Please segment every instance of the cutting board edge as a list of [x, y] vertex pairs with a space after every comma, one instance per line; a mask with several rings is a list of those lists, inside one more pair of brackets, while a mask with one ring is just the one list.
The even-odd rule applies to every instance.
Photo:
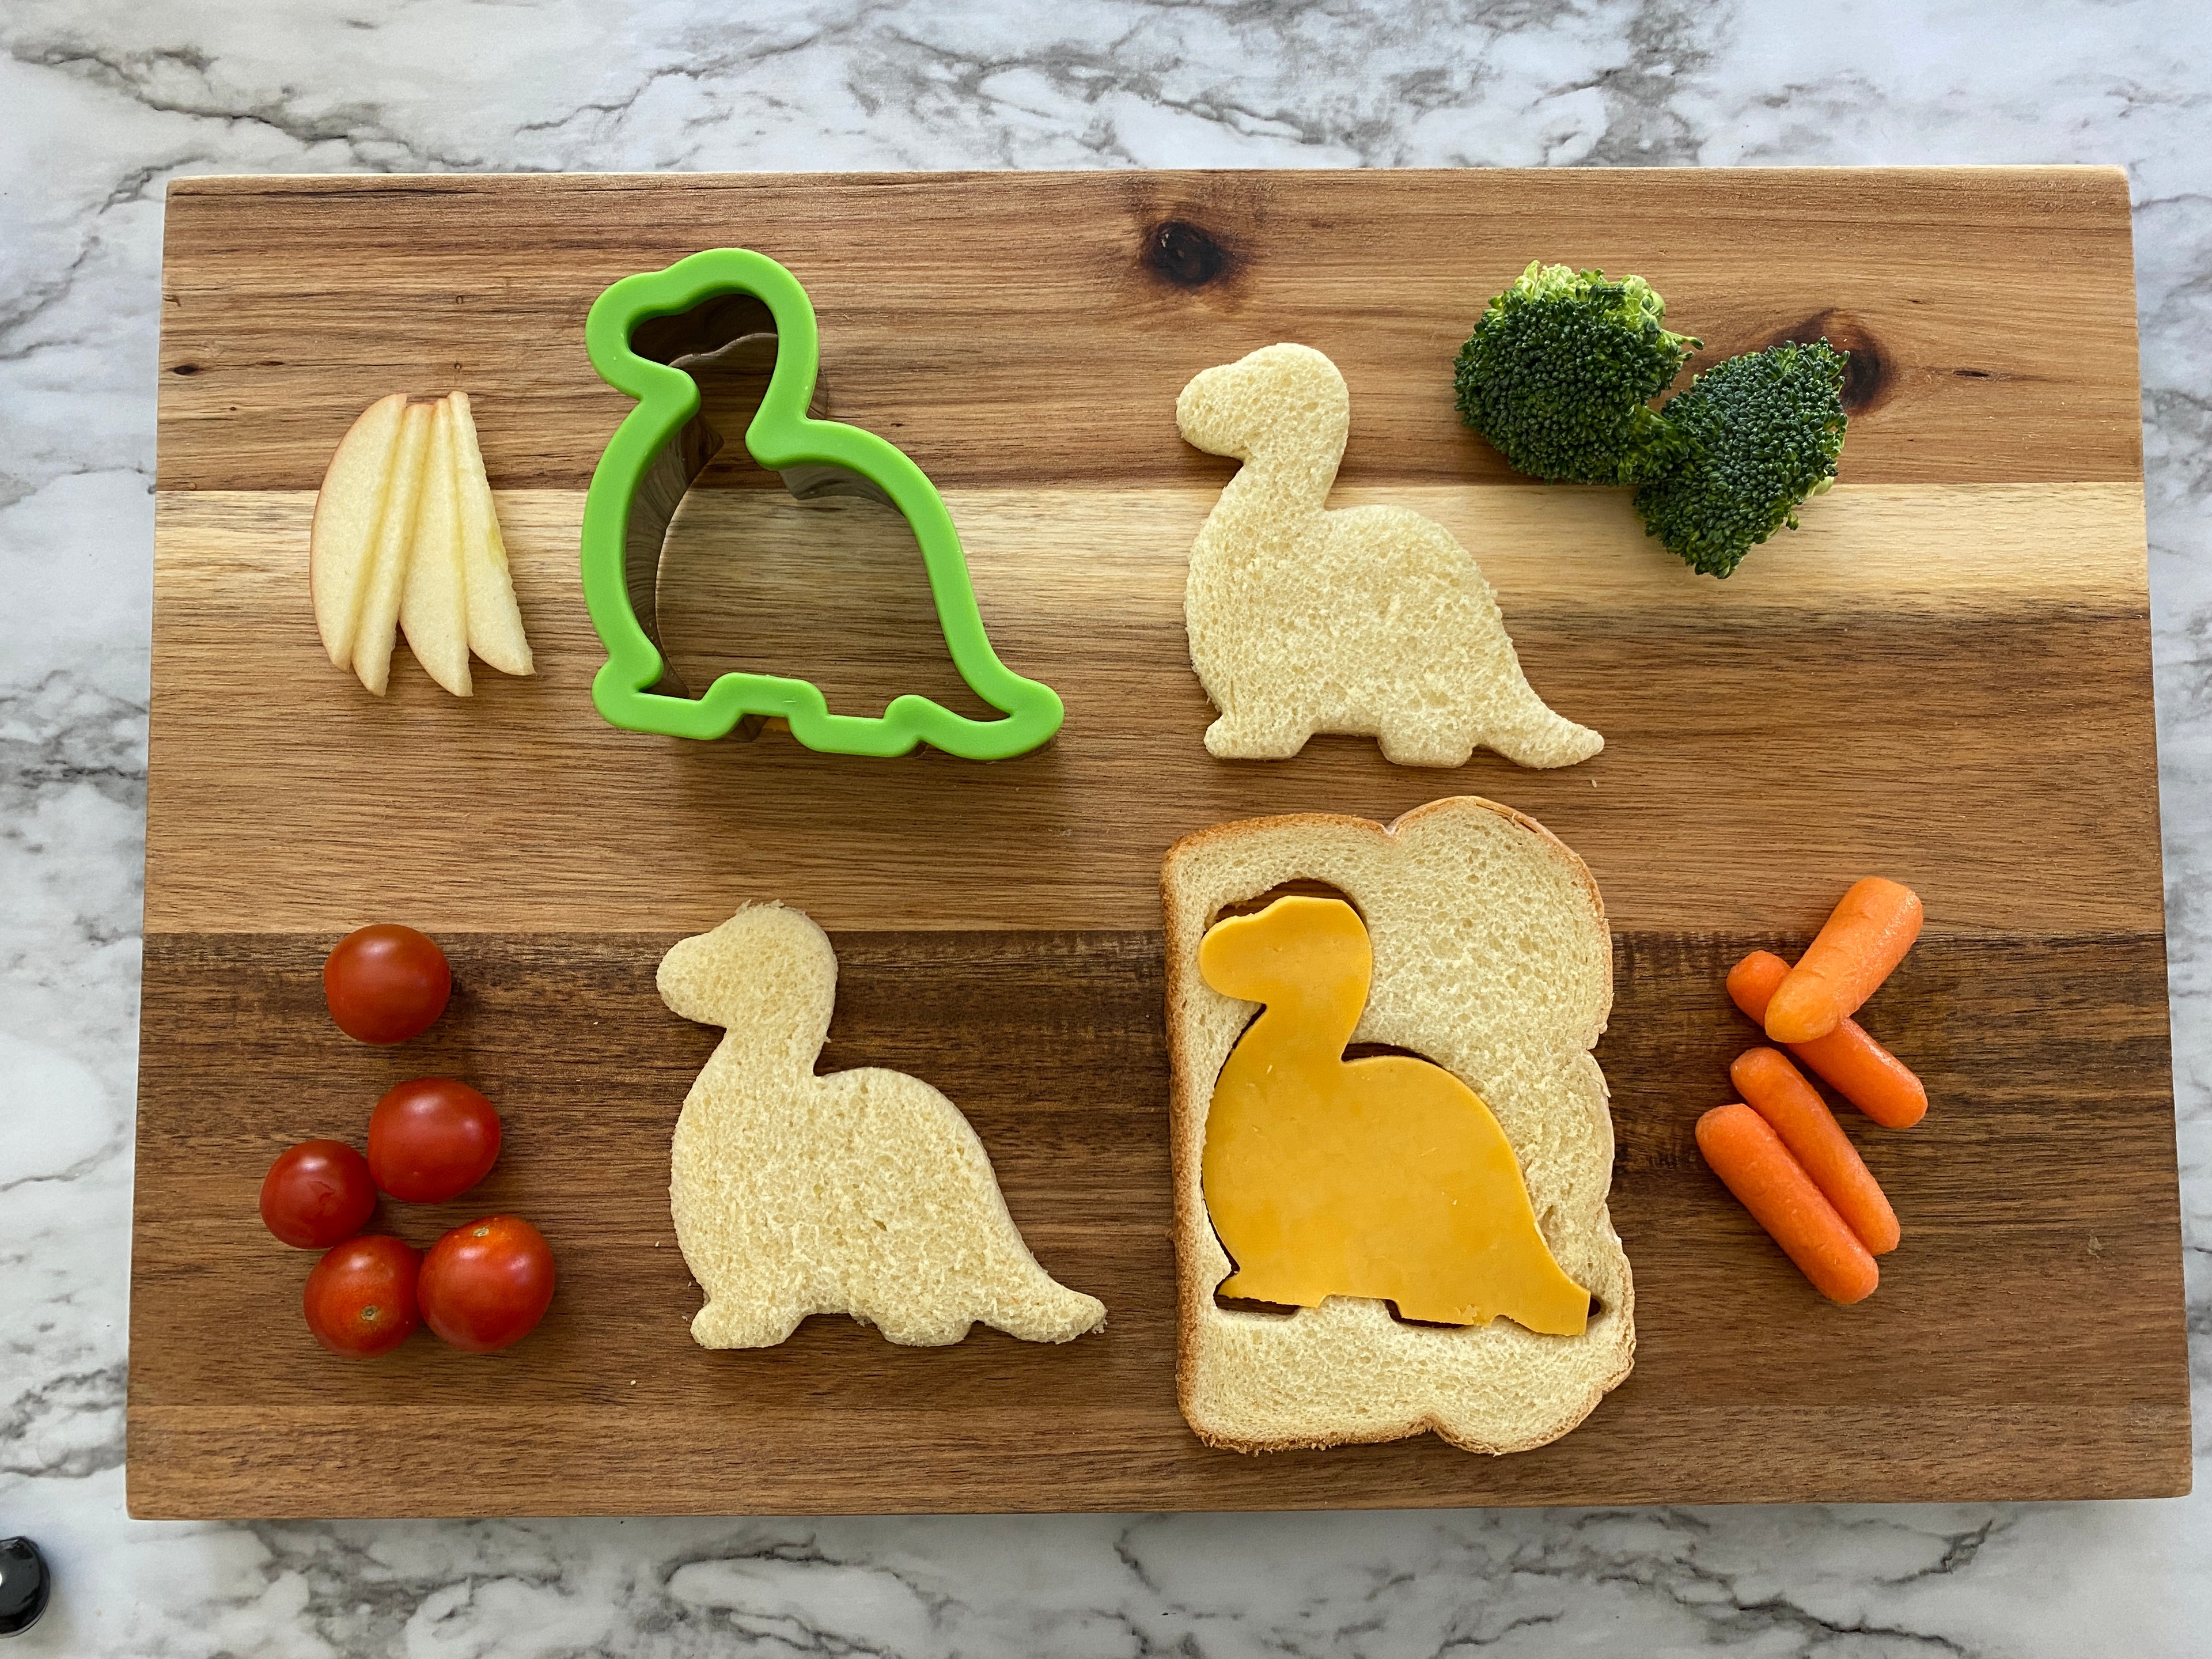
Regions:
[[770, 184], [922, 187], [951, 182], [1088, 179], [1099, 174], [1183, 182], [1228, 178], [1262, 179], [1289, 172], [1308, 178], [1370, 180], [1377, 175], [1443, 178], [1474, 173], [1524, 180], [1678, 178], [1774, 179], [1795, 175], [1890, 179], [1961, 175], [1978, 179], [2028, 179], [2045, 176], [2095, 180], [2127, 196], [2130, 178], [2124, 164], [2106, 162], [1959, 163], [1923, 165], [1742, 167], [1651, 166], [1533, 167], [1508, 167], [1123, 168], [1100, 167], [864, 170], [564, 171], [550, 173], [473, 171], [261, 174], [203, 173], [173, 177], [165, 186], [168, 197], [316, 195], [343, 190], [365, 194], [415, 192], [431, 184], [464, 192], [473, 188], [633, 189], [643, 184], [654, 188], [712, 189]]

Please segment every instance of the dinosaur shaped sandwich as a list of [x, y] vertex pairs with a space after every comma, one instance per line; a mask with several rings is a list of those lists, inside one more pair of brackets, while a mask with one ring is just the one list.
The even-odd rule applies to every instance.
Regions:
[[1193, 666], [1219, 714], [1204, 736], [1208, 752], [1222, 759], [1281, 759], [1295, 756], [1316, 732], [1376, 736], [1387, 759], [1405, 765], [1460, 767], [1480, 745], [1534, 769], [1573, 765], [1601, 750], [1602, 737], [1555, 714], [1528, 684], [1491, 586], [1468, 551], [1443, 526], [1404, 507], [1376, 505], [1332, 510], [1326, 507], [1349, 432], [1350, 396], [1342, 375], [1325, 355], [1300, 344], [1277, 343], [1196, 375], [1176, 404], [1179, 430], [1191, 445], [1244, 463], [1223, 491], [1192, 548], [1184, 609]]
[[828, 935], [803, 913], [769, 903], [746, 908], [711, 932], [678, 942], [659, 964], [658, 988], [674, 1012], [727, 1030], [686, 1098], [672, 1139], [671, 1199], [679, 1248], [708, 1299], [691, 1323], [694, 1340], [708, 1348], [775, 1346], [811, 1315], [843, 1313], [875, 1326], [893, 1343], [937, 1346], [958, 1342], [978, 1321], [1029, 1341], [1065, 1342], [1104, 1325], [1103, 1304], [1058, 1284], [1037, 1264], [1010, 1215], [983, 1145], [957, 1107], [927, 1083], [896, 1072], [871, 1067], [817, 1076], [815, 1069], [834, 1012], [837, 964]]
[[1178, 1393], [1186, 1419], [1209, 1444], [1250, 1451], [1389, 1440], [1431, 1431], [1464, 1449], [1506, 1453], [1540, 1446], [1574, 1428], [1632, 1369], [1634, 1293], [1628, 1260], [1607, 1212], [1613, 1144], [1604, 1079], [1591, 1052], [1611, 1007], [1611, 944], [1598, 891], [1578, 857], [1528, 818], [1471, 796], [1431, 802], [1388, 826], [1358, 817], [1305, 814], [1218, 825], [1178, 842], [1163, 866], [1179, 1315]]

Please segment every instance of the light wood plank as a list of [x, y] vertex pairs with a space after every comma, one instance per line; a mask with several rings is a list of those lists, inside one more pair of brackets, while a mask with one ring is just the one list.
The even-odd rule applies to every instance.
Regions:
[[[532, 682], [480, 673], [475, 699], [453, 700], [402, 655], [383, 703], [323, 659], [306, 600], [306, 493], [162, 492], [148, 920], [157, 930], [330, 928], [402, 913], [430, 928], [707, 927], [743, 898], [783, 897], [837, 927], [1156, 927], [1158, 859], [1177, 836], [1213, 821], [1271, 811], [1335, 809], [1387, 818], [1443, 793], [1486, 793], [1538, 816], [1592, 863], [1620, 927], [1802, 926], [1862, 870], [1915, 882], [1950, 926], [1993, 929], [2156, 929], [2161, 918], [2139, 486], [1841, 486], [1724, 585], [1692, 575], [1647, 539], [1615, 493], [1567, 489], [1406, 489], [1344, 495], [1413, 504], [1479, 550], [1534, 683], [1559, 708], [1607, 734], [1607, 750], [1584, 767], [1532, 773], [1486, 754], [1449, 773], [1389, 767], [1370, 740], [1322, 737], [1291, 763], [1219, 763], [1200, 744], [1211, 712], [1188, 667], [1180, 605], [1187, 548], [1212, 497], [1204, 489], [952, 492], [987, 621], [1004, 659], [1061, 691], [1070, 718], [1048, 750], [991, 766], [927, 757], [893, 764], [813, 756], [774, 729], [752, 744], [693, 744], [615, 732], [591, 709], [588, 682], [605, 658], [576, 584], [577, 492], [511, 492], [501, 506], [540, 672]], [[695, 493], [671, 544], [672, 648], [685, 665], [794, 668], [871, 712], [900, 690], [957, 691], [902, 526], [744, 491]]]

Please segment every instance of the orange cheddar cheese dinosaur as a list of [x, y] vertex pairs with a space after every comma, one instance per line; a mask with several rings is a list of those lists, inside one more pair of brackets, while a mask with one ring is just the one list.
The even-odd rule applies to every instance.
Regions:
[[1334, 1295], [1390, 1300], [1405, 1319], [1453, 1326], [1480, 1325], [1503, 1316], [1538, 1334], [1578, 1336], [1589, 1319], [1590, 1294], [1561, 1270], [1540, 1234], [1513, 1147], [1488, 1106], [1454, 1074], [1424, 1059], [1395, 1054], [1344, 1059], [1370, 993], [1373, 950], [1359, 913], [1339, 899], [1291, 896], [1210, 928], [1197, 951], [1200, 975], [1218, 993], [1265, 1005], [1231, 1050], [1216, 1084], [1206, 1123], [1201, 1181], [1208, 1217], [1237, 1269], [1218, 1287], [1221, 1296], [1312, 1308]]

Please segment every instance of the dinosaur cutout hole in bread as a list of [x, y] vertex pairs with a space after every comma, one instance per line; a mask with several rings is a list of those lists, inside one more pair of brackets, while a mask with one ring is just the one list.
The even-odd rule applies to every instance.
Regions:
[[1250, 898], [1229, 901], [1215, 908], [1207, 917], [1208, 928], [1232, 917], [1261, 914], [1279, 899], [1289, 896], [1330, 899], [1345, 904], [1365, 919], [1357, 899], [1342, 889], [1322, 879], [1300, 877], [1277, 883]]
[[1212, 990], [1263, 1006], [1236, 1041], [1217, 1080], [1206, 1119], [1202, 1187], [1209, 1219], [1233, 1271], [1214, 1288], [1216, 1298], [1311, 1309], [1338, 1295], [1385, 1301], [1405, 1323], [1480, 1326], [1502, 1316], [1536, 1333], [1577, 1337], [1588, 1323], [1590, 1293], [1560, 1270], [1540, 1232], [1513, 1147], [1491, 1110], [1467, 1085], [1428, 1059], [1394, 1054], [1348, 1060], [1347, 1048], [1371, 988], [1373, 954], [1365, 921], [1343, 900], [1290, 895], [1259, 912], [1215, 923], [1199, 945], [1199, 971]]
[[1349, 431], [1350, 394], [1341, 374], [1325, 355], [1302, 345], [1281, 343], [1199, 374], [1182, 389], [1175, 410], [1180, 432], [1193, 447], [1241, 461], [1192, 546], [1184, 607], [1192, 665], [1219, 715], [1204, 734], [1207, 752], [1220, 759], [1287, 760], [1322, 732], [1378, 738], [1384, 757], [1397, 764], [1458, 768], [1485, 746], [1525, 767], [1572, 765], [1599, 752], [1602, 737], [1555, 714], [1528, 684], [1489, 584], [1468, 552], [1439, 524], [1402, 507], [1328, 508]]
[[1396, 1057], [1432, 1063], [1427, 1056], [1413, 1048], [1389, 1043], [1357, 1042], [1347, 1045], [1341, 1057], [1348, 1063], [1361, 1060], [1384, 1057]]
[[[1541, 1446], [1575, 1428], [1632, 1371], [1635, 1346], [1633, 1273], [1607, 1208], [1614, 1149], [1603, 1073], [1593, 1053], [1611, 1010], [1613, 955], [1601, 895], [1583, 860], [1534, 820], [1491, 800], [1464, 797], [1435, 801], [1388, 824], [1343, 815], [1305, 813], [1210, 825], [1178, 841], [1162, 862], [1177, 1287], [1177, 1400], [1191, 1428], [1206, 1445], [1248, 1453], [1386, 1441], [1431, 1432], [1468, 1452], [1504, 1455]], [[1581, 1336], [1538, 1334], [1509, 1319], [1443, 1330], [1406, 1324], [1380, 1299], [1338, 1295], [1285, 1318], [1264, 1318], [1218, 1304], [1213, 1292], [1237, 1271], [1209, 1219], [1203, 1181], [1212, 1097], [1255, 1006], [1207, 985], [1198, 957], [1213, 918], [1249, 896], [1301, 878], [1327, 881], [1356, 900], [1372, 943], [1372, 982], [1353, 1037], [1414, 1049], [1465, 1081], [1488, 1106], [1510, 1139], [1545, 1242], [1561, 1268], [1595, 1298]]]
[[[1465, 1328], [1438, 1322], [1413, 1319], [1405, 1316], [1395, 1302], [1385, 1302], [1394, 1322], [1415, 1328], [1443, 1330], [1455, 1330]], [[1586, 1320], [1593, 1322], [1601, 1317], [1605, 1310], [1602, 1299], [1594, 1293], [1590, 1295]]]
[[[1215, 1306], [1225, 1312], [1289, 1320], [1301, 1311], [1297, 1305], [1229, 1297], [1216, 1290], [1213, 1297]], [[1411, 1328], [1444, 1331], [1465, 1329], [1463, 1326], [1406, 1317], [1395, 1301], [1384, 1297], [1383, 1302], [1393, 1323]], [[1593, 1293], [1590, 1298], [1588, 1319], [1594, 1322], [1602, 1316], [1605, 1310], [1602, 1299]]]
[[656, 983], [673, 1012], [726, 1030], [684, 1101], [671, 1147], [671, 1205], [680, 1251], [708, 1299], [691, 1323], [694, 1340], [709, 1349], [775, 1346], [812, 1314], [847, 1313], [908, 1346], [959, 1342], [977, 1322], [1029, 1341], [1064, 1342], [1103, 1326], [1103, 1304], [1054, 1282], [1035, 1261], [1009, 1212], [983, 1145], [957, 1107], [924, 1081], [884, 1068], [817, 1072], [835, 1009], [837, 962], [829, 937], [803, 913], [771, 904], [748, 907], [711, 932], [679, 941], [661, 961]]
[[1224, 1311], [1288, 1320], [1300, 1311], [1297, 1304], [1269, 1302], [1258, 1299], [1225, 1295], [1217, 1287], [1213, 1294], [1214, 1305]]

